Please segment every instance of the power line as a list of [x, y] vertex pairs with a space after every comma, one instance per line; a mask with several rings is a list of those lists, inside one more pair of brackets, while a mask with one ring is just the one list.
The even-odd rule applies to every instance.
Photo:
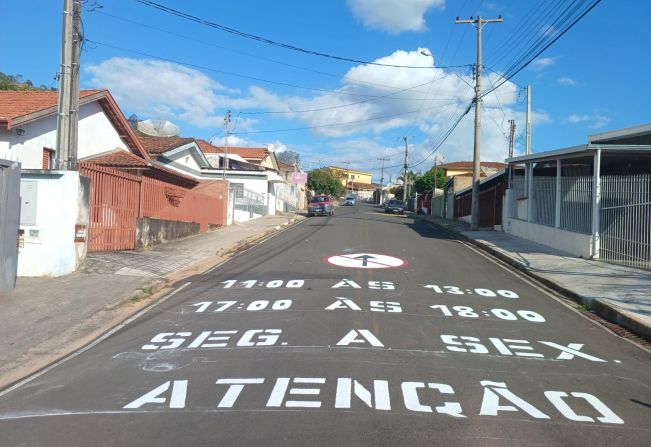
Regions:
[[247, 75], [239, 73], [230, 72], [201, 65], [180, 61], [173, 59], [139, 51], [125, 48], [102, 42], [86, 39], [86, 42], [93, 44], [115, 49], [121, 51], [176, 64], [189, 67], [218, 73], [230, 76], [248, 79], [271, 84], [313, 91], [324, 92], [348, 96], [354, 96], [370, 98], [379, 98], [379, 95], [372, 95], [339, 91], [319, 88], [309, 87], [283, 82], [270, 80], [254, 76]]
[[[133, 0], [144, 5], [187, 20], [232, 34], [267, 44], [303, 53], [326, 58], [359, 64], [398, 68], [423, 69], [431, 69], [431, 67], [391, 64], [386, 64], [340, 56], [308, 49], [284, 43], [242, 31], [201, 18], [160, 4], [149, 0]], [[442, 66], [436, 68], [457, 68], [462, 66]]]
[[[292, 64], [274, 59], [265, 57], [252, 53], [222, 46], [217, 44], [178, 33], [119, 16], [101, 11], [96, 11], [97, 14], [103, 15], [111, 18], [142, 27], [164, 33], [184, 39], [227, 51], [247, 56], [253, 58], [296, 69], [310, 72], [339, 79], [344, 79], [351, 83], [366, 85], [378, 86], [388, 88], [396, 88], [395, 86], [374, 82], [359, 80], [346, 75], [342, 77], [341, 75], [298, 65]], [[429, 67], [438, 69], [443, 67]], [[467, 64], [466, 67], [470, 66], [472, 64]]]

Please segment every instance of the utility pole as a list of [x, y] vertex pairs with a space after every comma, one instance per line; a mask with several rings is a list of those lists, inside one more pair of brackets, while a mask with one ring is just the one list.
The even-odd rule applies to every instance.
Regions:
[[512, 158], [513, 157], [514, 149], [514, 138], [516, 126], [515, 120], [513, 119], [512, 119], [508, 121], [510, 125], [509, 142], [509, 147], [508, 158]]
[[59, 78], [58, 107], [57, 119], [56, 164], [57, 169], [72, 170], [76, 168], [78, 131], [79, 87], [79, 65], [81, 44], [83, 37], [81, 33], [81, 0], [64, 0], [61, 59]]
[[382, 161], [381, 176], [380, 186], [380, 191], [379, 204], [383, 204], [384, 194], [383, 186], [384, 177], [384, 173], [383, 175], [384, 169], [384, 162], [390, 160], [390, 158], [386, 157], [380, 157], [382, 158], [377, 158], [378, 161]]
[[526, 155], [531, 155], [531, 87], [529, 84], [526, 89], [527, 93], [527, 99], [526, 120]]
[[227, 167], [229, 163], [228, 156], [228, 139], [230, 127], [231, 115], [231, 111], [228, 109], [226, 115], [224, 119], [224, 131], [225, 137], [224, 146], [225, 152], [224, 150], [223, 171], [223, 179], [226, 179], [226, 173]]
[[480, 139], [481, 117], [480, 113], [481, 105], [481, 88], [482, 60], [482, 25], [488, 23], [492, 23], [503, 22], [503, 18], [500, 16], [496, 19], [482, 19], [480, 15], [475, 19], [471, 16], [470, 20], [462, 20], [456, 19], [455, 24], [476, 24], [477, 30], [477, 60], [475, 70], [475, 123], [473, 161], [473, 179], [472, 192], [471, 215], [471, 230], [475, 231], [479, 229], [479, 218], [480, 170]]
[[403, 202], [406, 202], [407, 196], [407, 190], [408, 184], [407, 180], [408, 158], [408, 139], [405, 135], [403, 138], [405, 145], [404, 167], [403, 170]]

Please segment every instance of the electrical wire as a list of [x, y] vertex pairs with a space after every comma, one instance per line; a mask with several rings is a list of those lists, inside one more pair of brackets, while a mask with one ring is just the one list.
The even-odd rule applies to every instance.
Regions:
[[[310, 72], [333, 78], [342, 79], [355, 84], [378, 86], [386, 88], [397, 88], [391, 85], [367, 81], [356, 79], [346, 75], [342, 77], [341, 75], [289, 63], [247, 52], [227, 47], [210, 42], [185, 35], [161, 28], [157, 27], [102, 11], [94, 10], [98, 14], [138, 26], [184, 39], [234, 53], [284, 66], [296, 69]], [[429, 67], [437, 69], [442, 67]], [[471, 64], [467, 64], [465, 67], [471, 66]]]
[[[359, 64], [398, 68], [421, 69], [431, 69], [431, 67], [391, 64], [386, 64], [364, 60], [340, 56], [308, 49], [284, 43], [242, 31], [223, 25], [171, 8], [150, 0], [133, 0], [144, 5], [178, 17], [206, 26], [238, 36], [274, 46], [306, 54], [347, 62]], [[444, 69], [463, 67], [461, 66], [441, 66], [437, 68], [446, 68]]]

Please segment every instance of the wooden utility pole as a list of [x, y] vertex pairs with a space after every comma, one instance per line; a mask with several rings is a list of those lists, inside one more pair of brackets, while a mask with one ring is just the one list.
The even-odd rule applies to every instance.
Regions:
[[408, 158], [408, 137], [403, 137], [405, 148], [404, 164], [403, 171], [403, 197], [402, 201], [406, 203], [407, 196], [408, 180], [407, 180]]
[[479, 229], [479, 218], [480, 170], [480, 136], [481, 118], [480, 114], [481, 102], [481, 88], [482, 60], [482, 25], [488, 23], [504, 22], [501, 16], [496, 19], [483, 19], [479, 15], [475, 20], [472, 16], [469, 20], [462, 20], [456, 19], [455, 24], [476, 24], [477, 30], [477, 60], [475, 70], [475, 98], [474, 102], [475, 106], [475, 123], [473, 161], [473, 178], [472, 193], [471, 216], [471, 230], [475, 231]]
[[83, 37], [81, 33], [81, 0], [64, 0], [61, 59], [59, 80], [56, 149], [56, 169], [71, 170], [76, 169], [78, 133], [79, 83], [80, 50]]

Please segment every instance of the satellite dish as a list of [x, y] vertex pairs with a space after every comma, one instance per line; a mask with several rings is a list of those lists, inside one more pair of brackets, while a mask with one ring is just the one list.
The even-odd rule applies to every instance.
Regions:
[[165, 137], [177, 136], [180, 132], [180, 127], [168, 121], [164, 120], [155, 120], [147, 119], [149, 120], [139, 121], [137, 127], [138, 130], [143, 133], [150, 136]]

